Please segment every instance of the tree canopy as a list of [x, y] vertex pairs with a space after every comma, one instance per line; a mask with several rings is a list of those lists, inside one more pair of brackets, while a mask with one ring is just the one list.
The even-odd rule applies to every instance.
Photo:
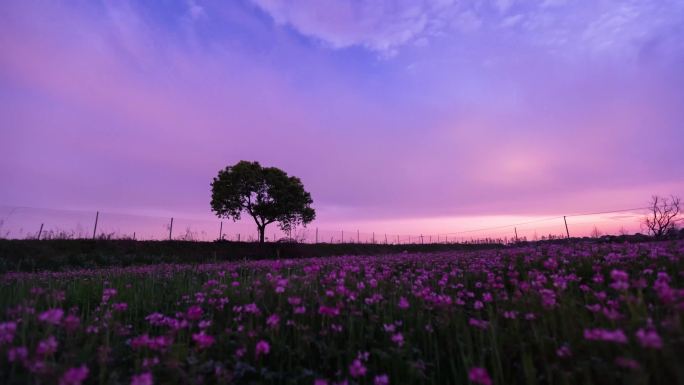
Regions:
[[260, 242], [264, 242], [265, 229], [268, 224], [277, 222], [282, 230], [288, 232], [300, 224], [305, 225], [315, 219], [315, 210], [310, 206], [313, 202], [310, 193], [306, 192], [300, 179], [290, 175], [275, 167], [263, 167], [257, 162], [241, 161], [220, 171], [211, 184], [212, 192], [211, 209], [218, 217], [239, 220], [243, 212], [247, 212], [254, 220], [258, 229]]

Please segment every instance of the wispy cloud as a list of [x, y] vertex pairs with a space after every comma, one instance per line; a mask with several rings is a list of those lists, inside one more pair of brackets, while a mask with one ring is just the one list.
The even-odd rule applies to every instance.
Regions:
[[478, 33], [494, 35], [546, 47], [553, 52], [561, 50], [584, 51], [596, 54], [631, 54], [638, 51], [640, 45], [663, 34], [672, 33], [675, 27], [684, 23], [684, 2], [680, 0], [609, 0], [590, 5], [560, 0], [498, 0], [494, 2], [437, 0], [430, 1], [390, 0], [373, 1], [341, 0], [322, 1], [308, 0], [251, 0], [261, 9], [272, 17], [276, 24], [289, 27], [301, 34], [321, 42], [326, 46], [335, 49], [358, 46], [386, 56], [394, 54], [403, 47], [418, 42], [423, 45], [432, 38], [449, 36], [458, 38], [463, 33]]

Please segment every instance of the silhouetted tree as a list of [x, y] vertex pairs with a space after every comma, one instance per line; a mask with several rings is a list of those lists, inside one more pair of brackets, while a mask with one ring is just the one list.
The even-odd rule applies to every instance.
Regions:
[[300, 224], [305, 225], [315, 219], [315, 210], [310, 206], [313, 202], [310, 194], [305, 190], [299, 178], [287, 175], [284, 171], [273, 167], [263, 167], [257, 162], [241, 161], [220, 171], [211, 184], [212, 190], [211, 209], [219, 217], [239, 220], [243, 211], [248, 213], [255, 221], [259, 235], [259, 242], [264, 242], [264, 237], [266, 226], [271, 223], [278, 222], [281, 229], [288, 232]]
[[649, 206], [650, 212], [644, 219], [643, 223], [651, 235], [657, 237], [661, 237], [676, 229], [676, 225], [679, 220], [678, 216], [680, 212], [680, 198], [673, 195], [669, 197], [662, 197], [653, 195]]

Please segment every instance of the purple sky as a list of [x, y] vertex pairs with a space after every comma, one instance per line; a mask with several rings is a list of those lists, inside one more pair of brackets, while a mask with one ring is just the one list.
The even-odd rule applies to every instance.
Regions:
[[426, 227], [457, 226], [456, 218], [505, 215], [507, 219], [644, 206], [652, 193], [683, 195], [684, 178], [684, 0], [640, 0], [356, 1], [278, 0], [125, 2], [4, 0], [0, 6], [0, 204], [209, 218], [209, 182], [219, 169], [242, 159], [256, 160], [299, 176], [313, 196], [320, 226], [381, 226], [387, 231], [420, 231]]

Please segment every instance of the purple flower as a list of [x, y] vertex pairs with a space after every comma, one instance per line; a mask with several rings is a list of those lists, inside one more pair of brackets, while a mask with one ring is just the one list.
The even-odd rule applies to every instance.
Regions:
[[397, 346], [402, 347], [404, 343], [404, 338], [402, 334], [400, 333], [395, 333], [391, 338], [392, 340]]
[[57, 308], [53, 309], [50, 309], [40, 314], [38, 318], [40, 321], [54, 325], [59, 325], [64, 313], [63, 309]]
[[5, 322], [0, 324], [0, 345], [7, 343], [11, 343], [13, 341], [17, 326], [16, 322]]
[[616, 290], [627, 290], [629, 287], [629, 277], [628, 273], [620, 270], [611, 270], [611, 278], [613, 281], [610, 286]]
[[388, 375], [384, 374], [376, 376], [374, 378], [373, 384], [376, 385], [389, 385], [389, 379]]
[[58, 342], [54, 336], [49, 336], [48, 338], [39, 342], [36, 351], [37, 354], [43, 356], [54, 354], [57, 350], [58, 346]]
[[87, 377], [89, 373], [89, 370], [86, 365], [82, 365], [78, 367], [71, 368], [66, 371], [61, 378], [59, 382], [60, 385], [80, 385]]
[[108, 302], [110, 298], [115, 296], [117, 294], [117, 290], [113, 288], [105, 288], [103, 291], [102, 300], [103, 304], [104, 302]]
[[539, 292], [541, 296], [542, 300], [542, 305], [544, 308], [549, 309], [553, 308], [556, 304], [556, 295], [554, 291], [547, 289], [540, 289]]
[[557, 349], [556, 353], [558, 357], [563, 358], [567, 358], [571, 356], [572, 356], [572, 352], [569, 347], [570, 346], [564, 345]]
[[487, 329], [489, 326], [489, 322], [484, 320], [474, 319], [476, 318], [470, 318], [469, 321], [469, 325], [483, 330]]
[[255, 349], [255, 353], [258, 358], [261, 355], [265, 355], [269, 354], [270, 350], [270, 345], [267, 341], [263, 340], [261, 340], [256, 344]]
[[640, 364], [635, 360], [630, 358], [622, 357], [617, 357], [614, 362], [618, 366], [624, 368], [633, 370], [637, 370], [640, 368]]
[[80, 318], [74, 315], [67, 315], [63, 320], [63, 325], [66, 330], [72, 332], [76, 330], [79, 327], [80, 323]]
[[146, 372], [132, 377], [130, 385], [153, 385], [153, 378], [151, 373], [150, 372]]
[[481, 367], [474, 367], [470, 369], [468, 377], [470, 381], [476, 384], [485, 385], [491, 385], [492, 381], [486, 369]]
[[588, 340], [592, 340], [612, 342], [617, 343], [624, 344], [627, 342], [627, 338], [623, 331], [619, 329], [615, 330], [611, 330], [603, 329], [595, 328], [597, 329], [584, 329], [584, 338]]
[[267, 318], [267, 325], [272, 328], [274, 328], [278, 326], [279, 324], [280, 318], [277, 314], [273, 314]]
[[408, 300], [404, 297], [400, 297], [398, 307], [401, 309], [405, 309], [409, 308], [409, 304]]
[[349, 371], [351, 376], [355, 378], [361, 377], [365, 375], [367, 371], [367, 369], [359, 359], [355, 359], [349, 367]]
[[339, 315], [339, 309], [336, 307], [330, 307], [321, 305], [319, 308], [319, 314], [333, 317]]
[[304, 314], [306, 311], [306, 307], [304, 306], [298, 306], [293, 309], [294, 314]]
[[651, 329], [647, 330], [641, 328], [636, 332], [636, 336], [639, 343], [642, 347], [647, 348], [658, 349], [662, 348], [663, 343], [661, 338], [656, 331]]
[[186, 312], [186, 318], [192, 321], [199, 320], [202, 316], [202, 309], [201, 307], [197, 305], [192, 305], [194, 306], [189, 307]]
[[28, 350], [26, 347], [22, 346], [20, 347], [14, 347], [9, 349], [8, 352], [8, 361], [11, 362], [21, 362], [25, 361], [28, 356]]
[[193, 334], [192, 337], [193, 340], [197, 345], [199, 349], [205, 349], [213, 345], [215, 341], [215, 339], [213, 336], [205, 334], [203, 330], [202, 332]]

